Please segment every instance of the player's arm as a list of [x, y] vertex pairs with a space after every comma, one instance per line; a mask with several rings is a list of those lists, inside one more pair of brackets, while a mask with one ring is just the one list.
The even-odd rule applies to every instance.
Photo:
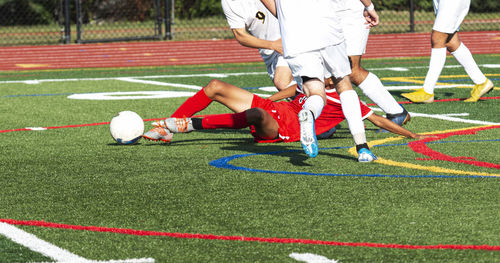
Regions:
[[274, 94], [268, 98], [268, 99], [272, 101], [276, 101], [292, 97], [296, 95], [296, 90], [297, 86], [296, 84], [289, 87]]
[[367, 119], [375, 125], [381, 128], [389, 131], [396, 134], [402, 135], [409, 138], [418, 139], [428, 138], [434, 136], [416, 134], [406, 129], [387, 119], [374, 113], [367, 118]]
[[360, 0], [363, 4], [365, 6], [364, 15], [365, 18], [369, 27], [373, 27], [378, 25], [379, 23], [379, 18], [378, 14], [375, 9], [372, 1], [370, 0]]
[[241, 45], [252, 48], [257, 48], [268, 49], [273, 50], [281, 54], [283, 54], [282, 45], [281, 39], [276, 40], [274, 41], [270, 41], [257, 38], [248, 33], [245, 28], [233, 28], [232, 31], [236, 39]]
[[276, 6], [275, 0], [261, 0], [261, 1], [272, 14], [276, 17], [277, 17]]

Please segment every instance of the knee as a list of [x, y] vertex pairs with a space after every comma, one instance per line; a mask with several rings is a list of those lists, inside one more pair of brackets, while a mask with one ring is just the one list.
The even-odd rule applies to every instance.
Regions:
[[356, 85], [358, 85], [365, 80], [369, 72], [360, 66], [358, 66], [352, 68], [352, 73], [349, 75], [351, 82], [355, 84]]
[[279, 91], [283, 90], [287, 87], [290, 82], [286, 83], [284, 82], [288, 82], [280, 79], [276, 79], [276, 77], [273, 82], [275, 86]]
[[222, 82], [216, 79], [212, 79], [203, 89], [204, 89], [205, 93], [209, 98], [213, 98], [218, 94], [219, 94], [223, 85], [222, 86]]

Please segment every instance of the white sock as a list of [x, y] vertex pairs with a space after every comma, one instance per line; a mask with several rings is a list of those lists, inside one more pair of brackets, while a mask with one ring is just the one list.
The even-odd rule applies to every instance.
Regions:
[[403, 112], [403, 109], [392, 96], [383, 85], [379, 78], [375, 75], [370, 72], [363, 82], [358, 85], [365, 95], [373, 101], [379, 107], [387, 114], [398, 114]]
[[429, 67], [424, 83], [423, 87], [426, 93], [432, 94], [434, 93], [434, 89], [444, 66], [446, 61], [446, 48], [432, 48], [430, 60]]
[[309, 97], [308, 98], [304, 104], [303, 103], [303, 108], [306, 109], [310, 110], [313, 114], [314, 118], [317, 119], [320, 115], [323, 109], [324, 105], [324, 101], [322, 97], [318, 95], [313, 95]]
[[366, 140], [364, 124], [362, 118], [360, 105], [359, 100], [357, 93], [353, 90], [348, 90], [339, 94], [342, 110], [346, 119], [348, 123], [349, 128], [354, 140], [356, 145], [366, 143]]
[[451, 53], [460, 64], [462, 65], [469, 76], [475, 84], [481, 84], [485, 82], [486, 82], [486, 76], [482, 73], [474, 59], [469, 49], [462, 43], [461, 44], [455, 51]]

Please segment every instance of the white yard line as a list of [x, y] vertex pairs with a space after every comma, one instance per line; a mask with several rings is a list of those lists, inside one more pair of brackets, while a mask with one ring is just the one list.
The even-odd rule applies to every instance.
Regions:
[[[200, 90], [204, 87], [199, 86], [182, 84], [172, 83], [163, 82], [157, 81], [141, 80], [132, 78], [119, 78], [118, 80], [124, 81], [131, 82], [146, 84], [153, 85], [166, 86], [175, 87], [186, 88], [191, 89]], [[255, 94], [262, 97], [268, 97], [271, 95], [269, 94], [263, 94], [253, 93]]]
[[181, 84], [175, 83], [171, 83], [156, 81], [148, 80], [144, 80], [133, 78], [127, 77], [123, 77], [121, 78], [117, 78], [117, 80], [135, 83], [163, 86], [176, 87], [192, 89], [197, 90], [201, 90], [203, 87], [195, 85]]
[[[264, 72], [240, 72], [238, 73], [217, 73], [195, 74], [164, 75], [140, 76], [135, 76], [125, 78], [127, 79], [148, 79], [171, 78], [185, 78], [200, 77], [221, 78], [225, 78], [231, 76], [258, 75], [264, 75], [268, 73]], [[82, 81], [93, 81], [114, 80], [125, 79], [122, 77], [111, 77], [107, 78], [81, 78], [59, 79], [40, 79], [26, 80], [4, 81], [0, 81], [0, 84], [22, 83], [27, 84], [38, 84], [44, 82], [59, 82]], [[428, 68], [428, 66], [415, 66], [411, 67], [396, 67], [374, 68], [369, 68], [368, 71], [407, 71], [413, 69], [419, 69]], [[490, 68], [500, 68], [500, 64], [486, 64], [482, 65], [478, 65], [481, 67]], [[445, 65], [445, 68], [454, 68], [461, 67], [461, 65]]]
[[16, 227], [6, 223], [0, 222], [0, 234], [6, 237], [16, 243], [50, 258], [59, 263], [151, 263], [156, 261], [151, 258], [129, 259], [123, 260], [95, 261], [86, 259], [54, 245]]
[[310, 263], [338, 263], [338, 261], [330, 259], [327, 258], [327, 257], [310, 253], [291, 253], [289, 256], [294, 259], [298, 261]]
[[[147, 79], [170, 78], [183, 78], [202, 77], [221, 78], [225, 78], [231, 76], [254, 75], [264, 75], [268, 73], [264, 72], [245, 72], [243, 73], [235, 73], [213, 74], [193, 74], [171, 75], [162, 75], [142, 76], [138, 76], [126, 77], [129, 79]], [[110, 77], [108, 78], [80, 78], [58, 79], [41, 79], [27, 80], [5, 81], [0, 81], [0, 84], [25, 83], [23, 84], [38, 84], [44, 82], [64, 82], [87, 81], [96, 81], [113, 80], [117, 80], [124, 79], [124, 77]]]
[[[500, 123], [490, 122], [478, 120], [474, 120], [458, 118], [452, 116], [469, 116], [469, 113], [460, 113], [438, 114], [429, 114], [413, 112], [409, 112], [410, 116], [413, 117], [422, 117], [431, 118], [449, 121], [466, 123], [482, 125], [500, 125]], [[382, 111], [380, 108], [374, 107], [370, 107], [372, 110], [381, 112]]]

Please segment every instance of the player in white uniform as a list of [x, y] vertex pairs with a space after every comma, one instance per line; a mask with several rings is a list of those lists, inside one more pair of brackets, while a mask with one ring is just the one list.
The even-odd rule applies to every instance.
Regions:
[[402, 93], [401, 95], [411, 101], [421, 103], [432, 103], [434, 100], [434, 89], [446, 61], [446, 51], [448, 50], [463, 67], [471, 79], [475, 84], [471, 92], [471, 97], [465, 100], [467, 102], [475, 102], [479, 100], [481, 96], [493, 89], [494, 85], [481, 71], [474, 60], [471, 53], [467, 47], [459, 40], [458, 33], [459, 28], [469, 10], [470, 4], [470, 0], [434, 0], [434, 8], [436, 16], [431, 36], [431, 44], [432, 48], [428, 72], [424, 82], [423, 88], [411, 93]]
[[[376, 159], [366, 143], [366, 136], [361, 117], [361, 110], [357, 102], [359, 99], [352, 87], [348, 76], [351, 72], [340, 23], [335, 13], [339, 0], [261, 0], [272, 13], [277, 16], [279, 22], [284, 54], [291, 69], [295, 80], [301, 87], [308, 98], [302, 109], [298, 114], [301, 128], [301, 143], [307, 155], [314, 158], [318, 152], [317, 139], [315, 135], [314, 119], [318, 118], [326, 102], [324, 78], [326, 72], [335, 79], [336, 88], [341, 100], [342, 108], [358, 151], [358, 160], [362, 162], [370, 162]], [[374, 23], [379, 23], [374, 8], [368, 10], [375, 19]], [[366, 7], [371, 6], [371, 0], [361, 0]]]
[[343, 0], [339, 6], [338, 14], [340, 19], [346, 44], [347, 54], [351, 63], [351, 71], [350, 78], [351, 82], [360, 88], [364, 94], [379, 106], [386, 114], [387, 118], [400, 125], [406, 123], [410, 118], [408, 112], [400, 105], [396, 101], [383, 85], [379, 78], [374, 74], [368, 71], [361, 66], [361, 60], [362, 56], [365, 52], [371, 26], [367, 26], [366, 20], [364, 16], [365, 7], [361, 1], [357, 0]]
[[241, 45], [253, 48], [258, 48], [261, 56], [267, 68], [268, 73], [278, 90], [282, 90], [293, 84], [294, 84], [291, 72], [286, 61], [282, 55], [282, 45], [278, 22], [277, 18], [258, 0], [221, 0], [222, 7], [228, 23], [236, 39]]

